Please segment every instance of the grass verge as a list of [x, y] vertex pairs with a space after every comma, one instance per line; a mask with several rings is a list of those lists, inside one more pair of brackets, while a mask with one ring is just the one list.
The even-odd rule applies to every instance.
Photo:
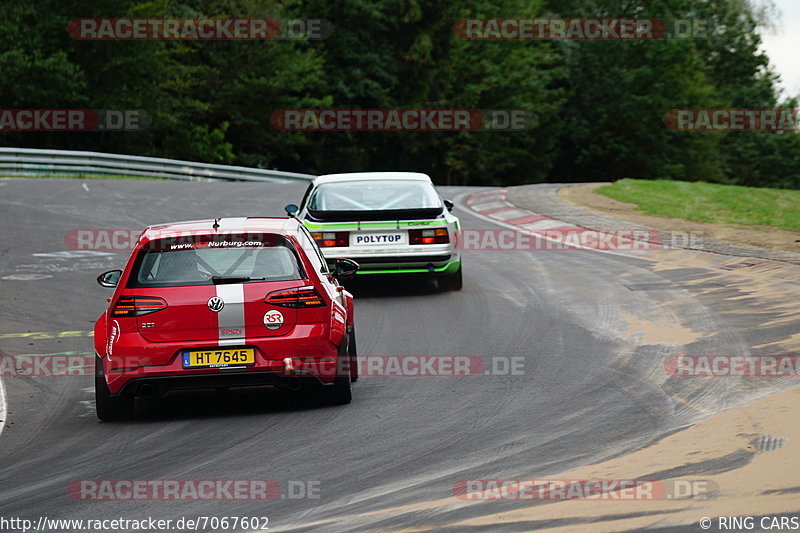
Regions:
[[702, 182], [689, 182], [666, 180], [622, 179], [612, 184], [598, 188], [594, 192], [619, 201], [637, 205], [639, 210], [648, 214], [704, 222], [765, 226], [789, 230], [800, 231], [800, 191], [713, 184]]

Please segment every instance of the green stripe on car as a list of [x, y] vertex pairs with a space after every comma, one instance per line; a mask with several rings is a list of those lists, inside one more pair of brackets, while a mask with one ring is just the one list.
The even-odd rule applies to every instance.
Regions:
[[362, 270], [357, 271], [357, 275], [384, 274], [399, 274], [422, 273], [452, 274], [458, 271], [462, 262], [458, 261], [453, 261], [441, 267], [435, 268], [432, 272], [426, 268], [405, 268], [401, 267], [395, 268], [386, 268], [371, 270], [364, 266], [362, 266]]

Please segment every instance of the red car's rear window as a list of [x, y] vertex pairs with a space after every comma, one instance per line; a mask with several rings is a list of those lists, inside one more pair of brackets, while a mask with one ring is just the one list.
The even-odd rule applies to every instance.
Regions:
[[195, 285], [211, 285], [223, 278], [241, 278], [240, 282], [255, 281], [279, 281], [303, 279], [302, 269], [298, 262], [295, 249], [285, 237], [273, 234], [249, 234], [195, 235], [151, 240], [140, 249], [135, 260], [127, 286], [135, 288]]

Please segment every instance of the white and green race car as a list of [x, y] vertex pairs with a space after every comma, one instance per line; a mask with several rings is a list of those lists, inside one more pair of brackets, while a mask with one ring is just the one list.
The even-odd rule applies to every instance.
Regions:
[[311, 232], [330, 265], [340, 258], [352, 259], [361, 265], [357, 276], [405, 274], [435, 275], [442, 290], [460, 290], [462, 286], [461, 256], [457, 244], [459, 221], [451, 212], [454, 204], [440, 198], [428, 176], [422, 173], [400, 172], [376, 172], [321, 175], [310, 184], [299, 207], [293, 204], [286, 206], [287, 213], [298, 218]]

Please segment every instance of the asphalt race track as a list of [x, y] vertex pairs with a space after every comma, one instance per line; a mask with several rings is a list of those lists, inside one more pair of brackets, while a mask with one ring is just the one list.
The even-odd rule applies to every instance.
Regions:
[[[354, 385], [354, 402], [341, 408], [307, 405], [274, 391], [234, 391], [227, 396], [201, 392], [139, 402], [136, 421], [101, 424], [94, 415], [92, 376], [3, 377], [8, 415], [0, 439], [0, 505], [3, 516], [66, 518], [170, 518], [208, 516], [267, 516], [272, 531], [373, 531], [439, 524], [529, 504], [524, 502], [463, 503], [426, 511], [380, 513], [384, 509], [450, 497], [458, 480], [545, 476], [634, 451], [700, 419], [776, 390], [781, 384], [702, 383], [668, 379], [661, 364], [666, 356], [682, 353], [738, 354], [787, 334], [792, 324], [770, 328], [756, 326], [770, 321], [769, 312], [747, 298], [731, 303], [737, 290], [704, 291], [701, 268], [657, 270], [641, 257], [575, 250], [536, 252], [466, 252], [464, 286], [461, 292], [439, 293], [434, 282], [399, 281], [359, 283], [354, 287], [359, 355], [477, 355], [490, 367], [521, 357], [525, 368], [519, 375], [483, 375], [464, 377], [364, 377]], [[60, 332], [88, 332], [112, 293], [94, 282], [99, 272], [124, 265], [125, 252], [69, 253], [63, 237], [71, 229], [119, 228], [136, 229], [159, 222], [229, 216], [282, 216], [285, 203], [298, 202], [306, 184], [190, 183], [168, 181], [0, 179], [0, 292], [0, 355], [92, 353], [91, 337]], [[319, 498], [290, 498], [286, 492], [271, 502], [77, 501], [66, 492], [69, 482], [82, 479], [272, 479], [285, 490], [293, 481], [319, 488]], [[625, 333], [631, 317], [691, 330], [692, 335], [675, 334], [674, 342], [642, 342], [642, 337]], [[466, 228], [496, 228], [464, 207], [464, 195], [479, 189], [442, 188], [442, 196], [456, 200], [456, 213]], [[517, 523], [513, 532], [534, 527]], [[48, 332], [44, 335], [12, 336], [29, 332]]]

